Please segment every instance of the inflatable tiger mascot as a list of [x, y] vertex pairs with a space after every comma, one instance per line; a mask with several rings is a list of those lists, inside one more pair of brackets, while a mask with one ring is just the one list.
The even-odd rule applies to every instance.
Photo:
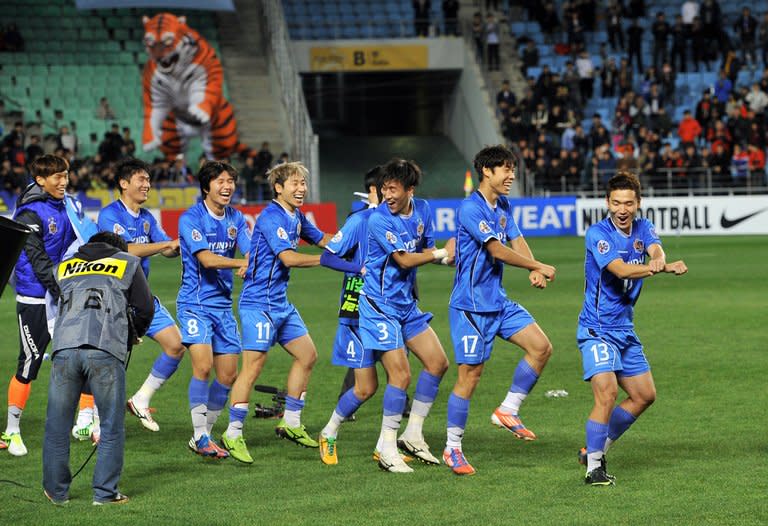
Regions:
[[210, 159], [223, 159], [235, 153], [251, 153], [247, 147], [239, 143], [237, 129], [232, 107], [223, 95], [223, 73], [221, 64], [213, 48], [194, 30], [187, 26], [185, 17], [177, 17], [168, 13], [160, 13], [151, 18], [142, 17], [145, 30], [144, 42], [149, 58], [144, 68], [143, 83], [144, 126], [142, 144], [144, 150], [149, 151], [159, 147], [169, 160], [185, 151], [189, 137], [199, 136], [206, 156]]

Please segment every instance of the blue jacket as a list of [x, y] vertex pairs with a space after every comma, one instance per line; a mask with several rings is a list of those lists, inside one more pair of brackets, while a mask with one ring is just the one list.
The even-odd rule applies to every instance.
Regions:
[[66, 251], [77, 237], [68, 216], [64, 200], [55, 199], [34, 182], [24, 190], [18, 199], [14, 219], [29, 226], [33, 231], [28, 237], [15, 268], [15, 287], [18, 295], [43, 298], [48, 290], [55, 299], [59, 294], [59, 288], [52, 273], [54, 266], [61, 262]]

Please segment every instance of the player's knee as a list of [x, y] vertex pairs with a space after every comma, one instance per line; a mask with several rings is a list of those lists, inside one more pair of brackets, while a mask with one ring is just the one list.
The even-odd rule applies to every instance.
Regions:
[[437, 377], [442, 378], [442, 377], [448, 369], [449, 365], [448, 359], [444, 355], [434, 360], [427, 369], [430, 374]]
[[643, 405], [643, 406], [647, 408], [655, 402], [656, 398], [656, 390], [654, 389], [649, 390], [649, 391], [641, 393], [640, 400], [637, 401]]
[[236, 379], [237, 375], [237, 370], [233, 371], [225, 371], [217, 372], [217, 380], [220, 384], [231, 387], [234, 383]]
[[365, 401], [371, 398], [375, 393], [377, 389], [377, 384], [371, 385], [356, 385], [354, 389], [355, 395], [360, 401]]
[[618, 390], [616, 386], [607, 386], [595, 392], [595, 404], [600, 406], [607, 407], [612, 409], [615, 404], [618, 394]]
[[173, 345], [168, 348], [164, 349], [164, 352], [170, 357], [176, 360], [182, 359], [186, 350], [186, 348], [179, 341], [178, 344]]
[[411, 375], [409, 371], [405, 370], [390, 373], [389, 376], [388, 383], [392, 385], [401, 389], [406, 389], [410, 385], [411, 379]]
[[301, 353], [303, 354], [299, 357], [296, 359], [307, 369], [312, 369], [316, 363], [318, 355], [316, 349], [313, 348], [310, 352]]
[[553, 348], [551, 344], [547, 338], [542, 341], [531, 347], [528, 351], [529, 355], [533, 358], [540, 363], [546, 363], [552, 355]]

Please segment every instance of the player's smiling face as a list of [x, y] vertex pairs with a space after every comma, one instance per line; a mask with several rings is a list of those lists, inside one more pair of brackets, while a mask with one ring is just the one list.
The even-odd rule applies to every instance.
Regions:
[[211, 179], [208, 192], [205, 199], [209, 204], [216, 208], [223, 208], [229, 204], [235, 191], [235, 178], [226, 171], [222, 171], [217, 178]]
[[307, 192], [307, 182], [305, 177], [300, 175], [294, 174], [287, 178], [282, 184], [276, 182], [275, 187], [277, 196], [277, 200], [285, 207], [291, 210], [301, 207], [304, 203]]
[[414, 187], [405, 189], [401, 181], [394, 180], [383, 181], [381, 189], [384, 202], [386, 202], [389, 210], [393, 214], [409, 213], [408, 207], [413, 196]]
[[494, 167], [492, 170], [486, 167], [483, 168], [484, 180], [486, 180], [492, 191], [497, 195], [508, 195], [510, 191], [516, 175], [516, 168], [510, 164], [505, 164], [505, 165]]
[[56, 199], [63, 200], [68, 182], [68, 171], [55, 173], [47, 177], [36, 177], [37, 182], [43, 189], [47, 193]]
[[628, 234], [631, 230], [631, 226], [639, 208], [640, 202], [634, 190], [630, 189], [616, 189], [611, 192], [607, 199], [607, 203], [611, 219], [616, 227]]
[[123, 191], [123, 195], [127, 201], [139, 204], [143, 204], [148, 198], [148, 193], [151, 186], [150, 183], [150, 176], [146, 171], [141, 170], [132, 174], [129, 181], [120, 180], [119, 184]]

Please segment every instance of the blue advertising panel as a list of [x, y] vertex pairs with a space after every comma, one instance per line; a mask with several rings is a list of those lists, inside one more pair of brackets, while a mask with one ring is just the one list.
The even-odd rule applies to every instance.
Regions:
[[[513, 217], [523, 235], [527, 237], [546, 236], [575, 236], [577, 232], [576, 211], [576, 196], [567, 196], [565, 197], [535, 198], [512, 198]], [[456, 235], [456, 213], [462, 199], [429, 199], [434, 221], [434, 234], [436, 239], [446, 239]]]

